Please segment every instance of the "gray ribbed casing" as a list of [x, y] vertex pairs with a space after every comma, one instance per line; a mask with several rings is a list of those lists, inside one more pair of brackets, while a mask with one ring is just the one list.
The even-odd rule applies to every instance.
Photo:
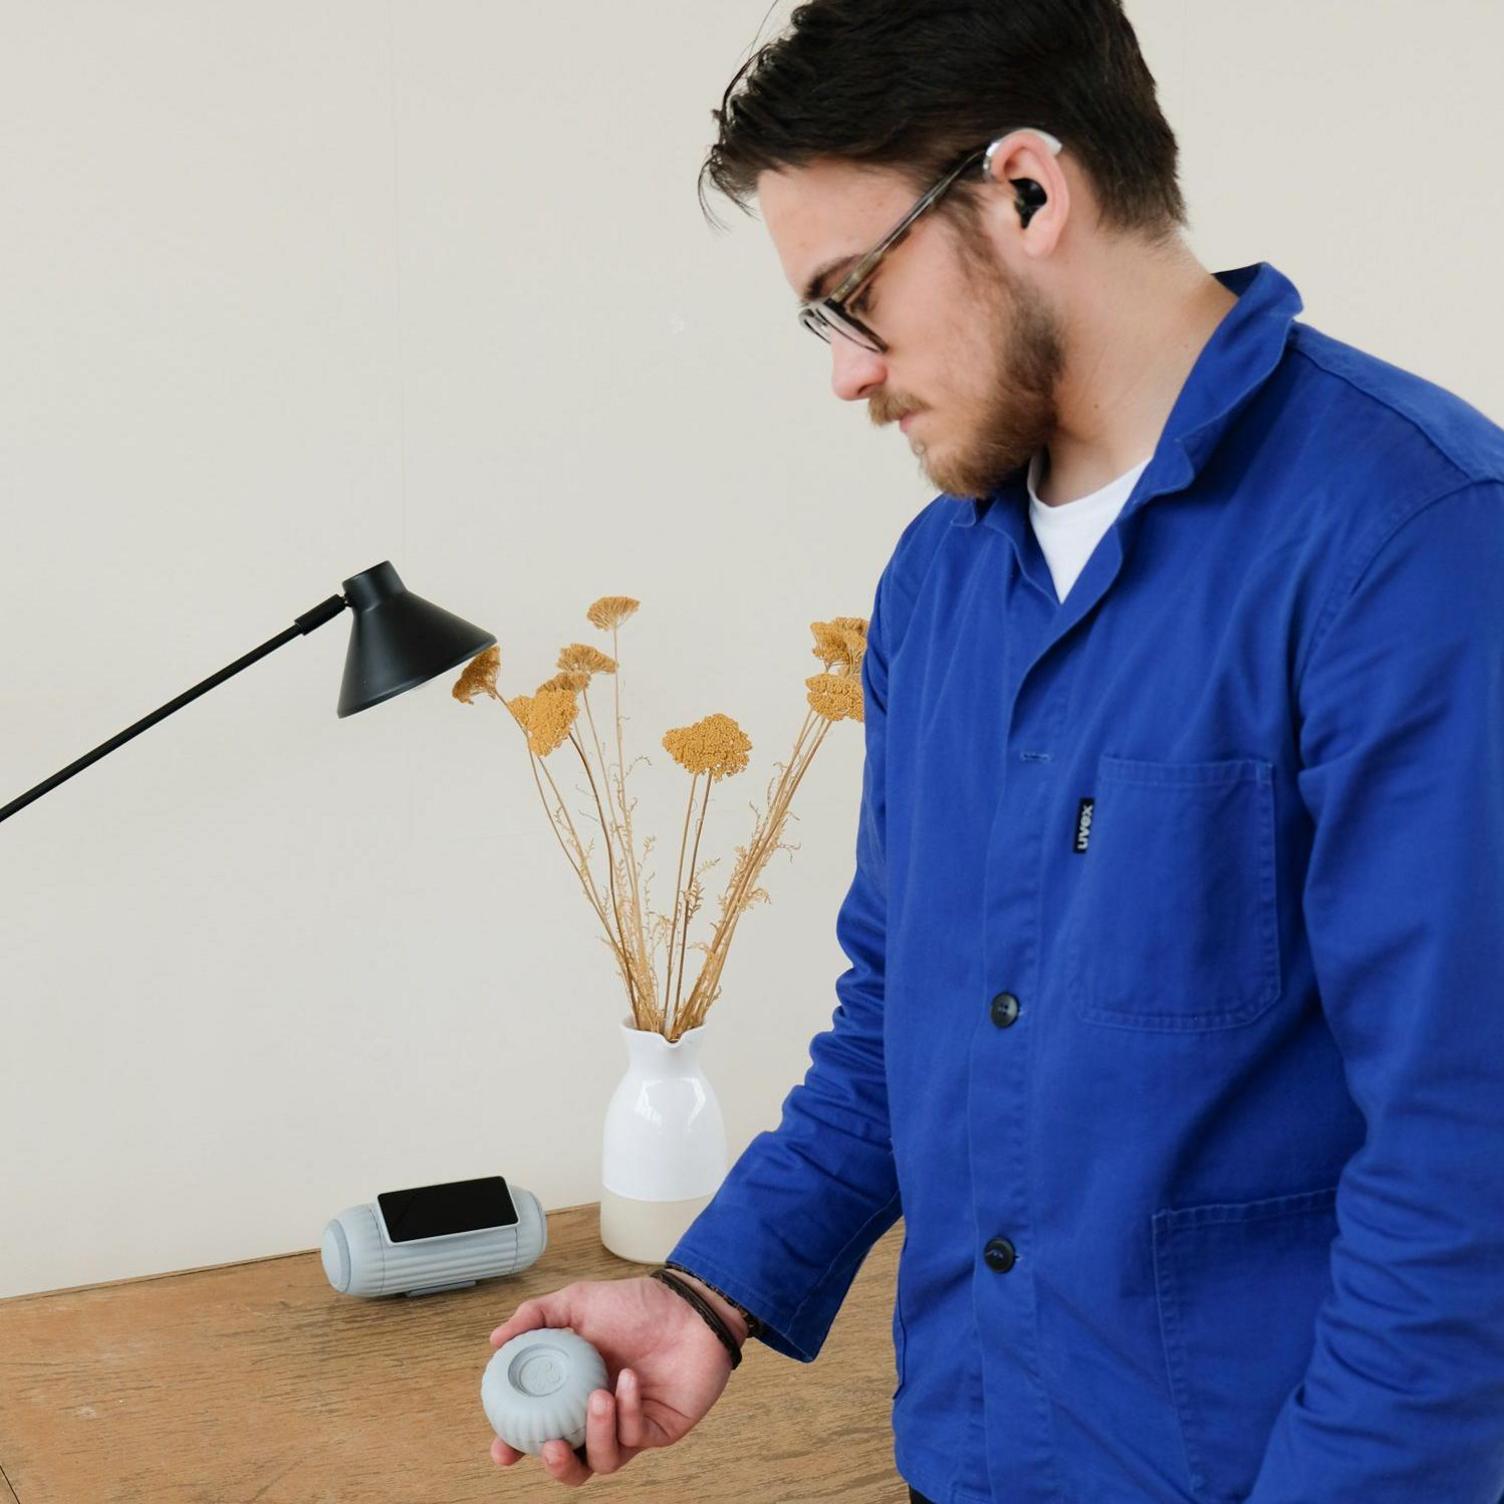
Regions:
[[495, 1433], [513, 1450], [538, 1455], [547, 1440], [561, 1438], [572, 1447], [579, 1447], [586, 1439], [588, 1398], [596, 1388], [610, 1388], [604, 1361], [592, 1344], [568, 1327], [531, 1329], [513, 1337], [493, 1354], [482, 1377], [482, 1405]]
[[390, 1244], [383, 1235], [377, 1206], [368, 1203], [342, 1211], [325, 1227], [320, 1253], [326, 1274], [335, 1290], [355, 1296], [379, 1297], [434, 1287], [443, 1287], [515, 1273], [536, 1261], [547, 1247], [547, 1218], [535, 1197], [524, 1189], [508, 1185], [519, 1221], [511, 1227], [486, 1229], [404, 1244]]

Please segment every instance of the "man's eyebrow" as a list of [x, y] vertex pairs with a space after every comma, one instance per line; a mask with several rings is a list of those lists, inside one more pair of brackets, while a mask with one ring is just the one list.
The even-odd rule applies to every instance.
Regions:
[[811, 302], [824, 296], [826, 292], [825, 283], [836, 273], [856, 263], [860, 258], [860, 252], [835, 259], [822, 265], [811, 277], [806, 285], [803, 295], [803, 302]]

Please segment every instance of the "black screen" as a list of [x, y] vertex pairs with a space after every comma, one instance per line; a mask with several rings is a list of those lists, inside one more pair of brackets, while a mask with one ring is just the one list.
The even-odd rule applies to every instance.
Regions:
[[518, 1215], [503, 1176], [492, 1176], [382, 1193], [377, 1198], [390, 1240], [396, 1243], [517, 1224]]

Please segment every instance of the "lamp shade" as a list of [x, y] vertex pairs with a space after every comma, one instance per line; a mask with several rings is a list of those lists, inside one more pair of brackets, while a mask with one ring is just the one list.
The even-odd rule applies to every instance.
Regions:
[[385, 561], [343, 582], [346, 603], [354, 615], [337, 710], [340, 719], [364, 710], [464, 663], [497, 641], [493, 635], [408, 591], [390, 562]]

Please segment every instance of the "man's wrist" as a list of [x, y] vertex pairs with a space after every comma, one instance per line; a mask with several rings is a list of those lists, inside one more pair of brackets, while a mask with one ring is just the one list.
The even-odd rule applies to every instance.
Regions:
[[745, 1317], [718, 1292], [697, 1276], [674, 1265], [667, 1265], [671, 1272], [678, 1278], [691, 1286], [723, 1320], [740, 1347], [745, 1344], [749, 1333], [749, 1326]]

